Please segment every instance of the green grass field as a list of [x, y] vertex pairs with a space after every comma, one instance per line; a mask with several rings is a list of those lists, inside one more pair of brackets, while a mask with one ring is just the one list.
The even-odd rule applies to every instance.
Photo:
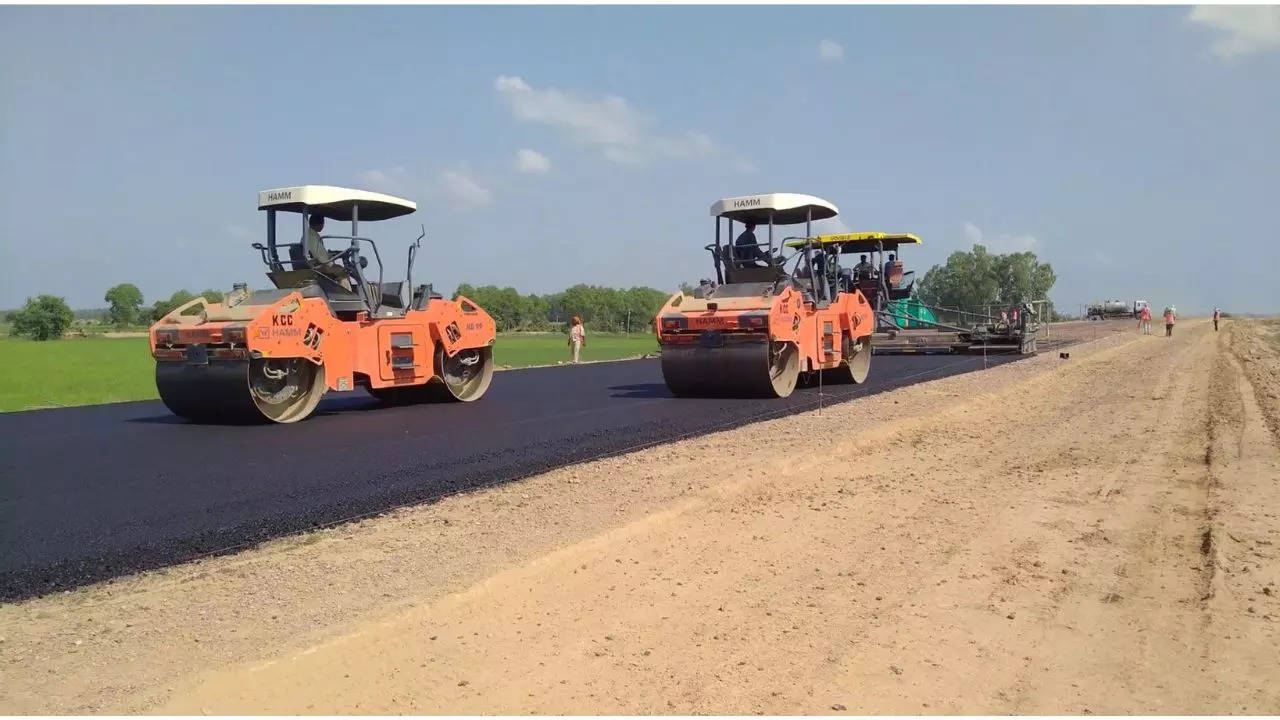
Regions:
[[[152, 371], [154, 367], [145, 338], [109, 338], [91, 337], [42, 342], [0, 337], [0, 412], [49, 407], [86, 405], [157, 398]], [[519, 367], [554, 364], [568, 359], [566, 336], [558, 333], [536, 334], [499, 335], [495, 348], [495, 361], [498, 366]], [[620, 359], [658, 351], [653, 334], [610, 334], [590, 333], [581, 356], [583, 361]]]

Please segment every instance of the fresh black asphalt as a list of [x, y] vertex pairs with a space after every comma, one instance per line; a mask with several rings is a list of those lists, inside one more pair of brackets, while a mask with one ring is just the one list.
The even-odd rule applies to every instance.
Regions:
[[[217, 426], [191, 424], [170, 414], [159, 401], [0, 414], [0, 599], [19, 599], [243, 547], [266, 539], [483, 486], [514, 480], [564, 465], [811, 409], [819, 403], [818, 389], [800, 389], [784, 400], [676, 399], [667, 391], [656, 359], [498, 372], [486, 396], [475, 403], [383, 407], [361, 392], [329, 396], [312, 419], [291, 425]], [[833, 403], [1012, 360], [1016, 357], [918, 356], [875, 356], [867, 384], [823, 387], [822, 402]]]

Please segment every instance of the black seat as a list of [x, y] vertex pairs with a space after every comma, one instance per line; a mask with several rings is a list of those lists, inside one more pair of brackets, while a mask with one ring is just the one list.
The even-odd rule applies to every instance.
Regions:
[[309, 264], [307, 260], [305, 250], [301, 244], [291, 244], [289, 247], [289, 258], [292, 269], [296, 270], [306, 268]]
[[402, 296], [403, 282], [387, 282], [380, 285], [376, 283], [371, 283], [376, 293], [380, 298], [381, 306], [399, 309], [404, 309], [404, 301]]

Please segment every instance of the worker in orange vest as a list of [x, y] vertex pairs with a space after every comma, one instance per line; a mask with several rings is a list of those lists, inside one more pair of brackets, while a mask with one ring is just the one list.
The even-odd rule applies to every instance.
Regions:
[[1139, 327], [1141, 334], [1151, 335], [1150, 328], [1151, 312], [1148, 306], [1143, 306], [1140, 311], [1139, 316]]
[[1170, 306], [1165, 308], [1164, 314], [1164, 318], [1166, 326], [1166, 337], [1171, 337], [1176, 318], [1176, 313], [1174, 307]]

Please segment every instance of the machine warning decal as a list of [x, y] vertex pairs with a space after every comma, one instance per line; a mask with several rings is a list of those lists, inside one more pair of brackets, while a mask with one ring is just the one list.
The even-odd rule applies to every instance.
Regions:
[[446, 336], [447, 336], [450, 343], [455, 343], [461, 338], [461, 333], [456, 322], [451, 322], [445, 329]]
[[793, 331], [799, 330], [800, 325], [800, 319], [799, 315], [793, 315]]

